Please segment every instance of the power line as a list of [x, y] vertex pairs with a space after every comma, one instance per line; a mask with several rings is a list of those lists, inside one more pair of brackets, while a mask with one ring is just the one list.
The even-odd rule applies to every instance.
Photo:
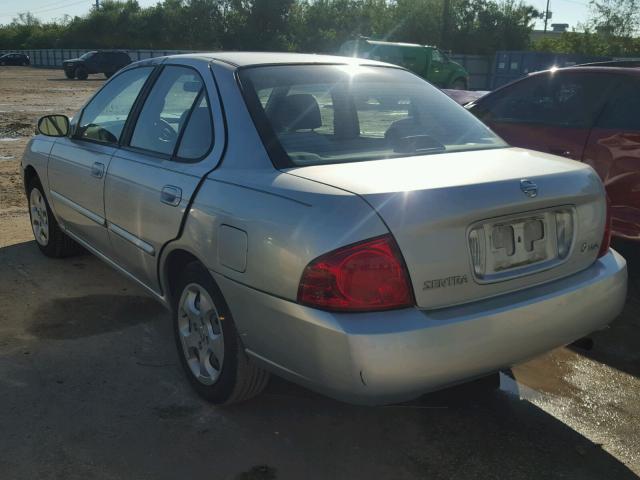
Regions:
[[[87, 0], [75, 0], [77, 1], [56, 6], [51, 6], [62, 2], [55, 2], [51, 4], [47, 7], [43, 9], [40, 9], [32, 11], [21, 11], [9, 13], [10, 12], [0, 14], [0, 16], [4, 17], [11, 16], [16, 16], [20, 13], [29, 13], [36, 14], [43, 13], [81, 4], [82, 3], [87, 3]], [[64, 0], [62, 1], [68, 1]]]

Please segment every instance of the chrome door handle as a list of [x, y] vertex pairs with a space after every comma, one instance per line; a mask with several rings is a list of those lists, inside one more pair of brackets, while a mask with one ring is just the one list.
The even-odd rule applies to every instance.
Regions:
[[178, 206], [181, 200], [182, 196], [182, 192], [180, 188], [175, 186], [167, 185], [162, 188], [161, 193], [161, 202], [171, 206]]
[[92, 165], [91, 170], [91, 174], [92, 176], [97, 178], [101, 178], [104, 176], [104, 172], [105, 168], [104, 164], [97, 162], [96, 162]]

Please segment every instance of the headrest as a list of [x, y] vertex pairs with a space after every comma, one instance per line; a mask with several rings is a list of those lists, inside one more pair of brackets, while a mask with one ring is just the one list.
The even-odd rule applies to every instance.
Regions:
[[322, 123], [319, 106], [314, 96], [310, 94], [294, 94], [282, 98], [276, 105], [271, 115], [271, 120], [276, 130], [281, 131], [285, 130], [290, 131], [314, 129], [322, 126]]

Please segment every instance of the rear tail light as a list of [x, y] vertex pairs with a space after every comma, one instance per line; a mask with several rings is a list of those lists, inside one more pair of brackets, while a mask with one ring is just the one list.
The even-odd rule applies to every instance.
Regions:
[[367, 241], [340, 248], [314, 260], [304, 269], [298, 292], [298, 303], [325, 310], [357, 312], [396, 309], [410, 306], [414, 303], [407, 270], [394, 239], [388, 234]]
[[607, 194], [606, 201], [606, 216], [605, 227], [603, 237], [598, 255], [598, 258], [602, 257], [608, 252], [610, 247], [612, 230], [611, 229], [611, 224], [610, 201]]

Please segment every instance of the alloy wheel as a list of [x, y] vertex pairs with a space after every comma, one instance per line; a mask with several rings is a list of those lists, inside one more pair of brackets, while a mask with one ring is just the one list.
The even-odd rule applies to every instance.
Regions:
[[211, 297], [205, 288], [192, 282], [184, 288], [178, 306], [178, 330], [184, 356], [191, 371], [195, 378], [204, 385], [213, 385], [220, 376], [224, 359], [224, 340], [221, 322], [223, 318], [218, 312]]
[[42, 194], [38, 188], [32, 188], [29, 199], [29, 204], [32, 228], [36, 240], [41, 246], [46, 247], [49, 241], [49, 222], [46, 204]]

